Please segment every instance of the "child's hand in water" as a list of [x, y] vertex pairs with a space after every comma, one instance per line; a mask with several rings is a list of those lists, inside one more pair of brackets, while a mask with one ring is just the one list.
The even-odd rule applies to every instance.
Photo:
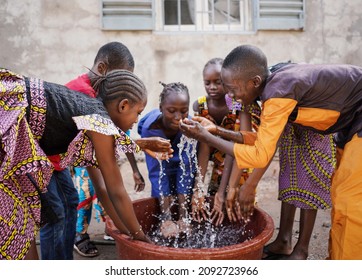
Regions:
[[237, 208], [239, 205], [237, 200], [239, 192], [239, 189], [235, 187], [229, 187], [227, 192], [226, 205], [228, 219], [232, 222], [236, 222], [238, 221], [237, 214], [238, 209]]
[[203, 220], [201, 219], [207, 220], [206, 206], [205, 203], [205, 196], [202, 191], [203, 190], [199, 190], [195, 189], [191, 200], [192, 210], [192, 219], [200, 223]]
[[211, 212], [211, 219], [213, 223], [217, 226], [221, 225], [224, 219], [224, 214], [223, 210], [224, 202], [224, 195], [218, 192], [216, 192], [214, 199], [214, 204], [213, 208]]
[[180, 233], [182, 233], [189, 234], [191, 231], [191, 227], [190, 223], [189, 223], [183, 219], [181, 219], [177, 221], [177, 225]]
[[170, 220], [165, 220], [167, 221], [162, 222], [160, 229], [162, 235], [167, 238], [172, 237], [174, 237], [178, 235], [179, 233], [179, 228], [176, 223]]

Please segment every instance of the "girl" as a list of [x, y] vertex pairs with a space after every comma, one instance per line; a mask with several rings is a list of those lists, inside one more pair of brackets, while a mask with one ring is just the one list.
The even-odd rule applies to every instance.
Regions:
[[[146, 105], [147, 97], [145, 86], [137, 76], [126, 70], [116, 70], [97, 78], [96, 85], [98, 92], [98, 99], [90, 98], [81, 93], [70, 90], [63, 86], [16, 74], [6, 69], [0, 69], [0, 114], [1, 118], [0, 135], [0, 199], [3, 205], [0, 209], [0, 225], [1, 229], [0, 248], [0, 258], [11, 259], [38, 258], [34, 240], [39, 230], [41, 209], [41, 192], [45, 192], [53, 169], [46, 155], [62, 154], [60, 165], [64, 167], [71, 165], [89, 165], [98, 166], [103, 176], [106, 188], [96, 190], [108, 214], [120, 230], [136, 239], [149, 242], [148, 238], [142, 230], [133, 211], [132, 203], [124, 187], [121, 174], [116, 161], [116, 153], [137, 151], [141, 148], [122, 132], [131, 128]], [[148, 142], [147, 148], [153, 148], [159, 151], [170, 152], [170, 145], [165, 141], [157, 140], [152, 145]]]
[[[158, 136], [170, 140], [174, 154], [173, 158], [167, 162], [163, 161], [161, 171], [164, 175], [160, 174], [160, 163], [155, 159], [146, 154], [146, 162], [149, 173], [149, 177], [152, 187], [152, 197], [156, 197], [159, 199], [162, 215], [161, 232], [165, 237], [177, 235], [179, 231], [186, 231], [188, 223], [188, 202], [187, 204], [188, 197], [192, 192], [192, 187], [194, 183], [194, 176], [195, 170], [194, 161], [188, 157], [187, 153], [184, 149], [180, 154], [179, 145], [182, 135], [179, 129], [179, 121], [184, 118], [188, 117], [189, 107], [189, 95], [187, 87], [180, 83], [172, 83], [168, 84], [162, 84], [164, 88], [160, 95], [159, 109], [153, 110], [143, 117], [140, 122], [137, 130], [142, 137]], [[172, 221], [170, 208], [173, 201], [175, 195], [179, 205], [178, 212], [178, 217], [176, 223]], [[180, 168], [181, 164], [185, 168]]]
[[[244, 130], [251, 131], [252, 127], [257, 127], [259, 120], [258, 116], [260, 109], [256, 103], [249, 107], [249, 112], [235, 100], [229, 97], [223, 87], [220, 75], [223, 59], [219, 58], [213, 58], [206, 63], [203, 70], [203, 76], [204, 84], [207, 95], [199, 97], [193, 104], [194, 115], [206, 118], [215, 124], [215, 127], [225, 130], [237, 131]], [[210, 183], [208, 189], [208, 194], [215, 195], [214, 203], [214, 207], [211, 213], [211, 217], [219, 226], [224, 218], [223, 209], [226, 188], [230, 177], [233, 164], [233, 158], [220, 151], [212, 148], [206, 143], [199, 142], [198, 159], [202, 181], [204, 180], [210, 158], [213, 162], [213, 168]], [[204, 199], [199, 186], [196, 186], [192, 201], [193, 205], [193, 218], [200, 221], [202, 216], [206, 220], [205, 208], [201, 206]], [[238, 174], [233, 174], [239, 182], [238, 186], [242, 185], [247, 177], [249, 172], [247, 168], [238, 173], [238, 168], [233, 168]]]

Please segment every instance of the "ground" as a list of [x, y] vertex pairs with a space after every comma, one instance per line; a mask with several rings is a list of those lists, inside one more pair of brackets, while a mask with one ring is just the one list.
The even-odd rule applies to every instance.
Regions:
[[[277, 200], [278, 184], [278, 177], [279, 167], [277, 156], [272, 163], [259, 184], [257, 191], [258, 201], [258, 206], [267, 212], [273, 218], [275, 230], [270, 242], [275, 238], [278, 231], [280, 212], [280, 201]], [[314, 260], [322, 260], [327, 257], [328, 239], [330, 224], [330, 210], [322, 211], [321, 209], [318, 213], [313, 233], [311, 239], [309, 251], [309, 259]], [[104, 223], [92, 220], [88, 233], [95, 242], [100, 252], [99, 256], [92, 258], [86, 258], [80, 256], [74, 251], [74, 258], [78, 260], [98, 260], [96, 259], [108, 260], [117, 259], [116, 250], [114, 243], [103, 241], [104, 229]], [[146, 187], [143, 192], [137, 193], [133, 190], [134, 183], [132, 174], [132, 170], [129, 164], [126, 160], [122, 161], [121, 166], [122, 176], [128, 192], [132, 200], [134, 200], [150, 196], [150, 184], [147, 177], [147, 169], [142, 157], [138, 157], [138, 165], [140, 170], [146, 180]], [[298, 236], [299, 220], [299, 211], [297, 211], [294, 226], [294, 241], [296, 241]]]

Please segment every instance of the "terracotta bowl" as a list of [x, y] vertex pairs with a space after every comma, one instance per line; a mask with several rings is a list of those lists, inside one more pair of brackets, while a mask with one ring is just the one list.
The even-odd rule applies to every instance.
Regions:
[[[115, 239], [118, 258], [129, 260], [159, 260], [163, 259], [172, 260], [204, 260], [202, 259], [219, 260], [223, 259], [230, 260], [234, 259], [247, 260], [254, 260], [261, 259], [264, 245], [269, 241], [273, 234], [274, 228], [274, 224], [272, 218], [266, 212], [259, 208], [256, 208], [250, 222], [245, 226], [245, 230], [251, 230], [253, 233], [253, 238], [234, 245], [215, 248], [202, 248], [198, 249], [192, 248], [176, 248], [156, 245], [134, 240], [128, 236], [119, 232], [110, 219], [106, 219], [106, 224], [107, 232]], [[157, 199], [153, 198], [145, 198], [133, 202], [133, 206], [138, 220], [145, 232], [149, 232], [153, 226], [159, 223], [157, 216], [160, 213], [158, 205]], [[225, 218], [226, 223], [229, 219]]]

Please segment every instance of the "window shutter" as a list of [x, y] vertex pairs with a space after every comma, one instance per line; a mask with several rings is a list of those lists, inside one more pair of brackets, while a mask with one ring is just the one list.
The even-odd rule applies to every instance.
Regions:
[[258, 6], [257, 17], [257, 29], [262, 30], [300, 30], [304, 28], [304, 27], [305, 0], [281, 0], [277, 1], [269, 0], [259, 0]]
[[102, 6], [102, 29], [109, 30], [152, 30], [154, 26], [153, 0], [128, 1], [122, 0], [101, 0]]

